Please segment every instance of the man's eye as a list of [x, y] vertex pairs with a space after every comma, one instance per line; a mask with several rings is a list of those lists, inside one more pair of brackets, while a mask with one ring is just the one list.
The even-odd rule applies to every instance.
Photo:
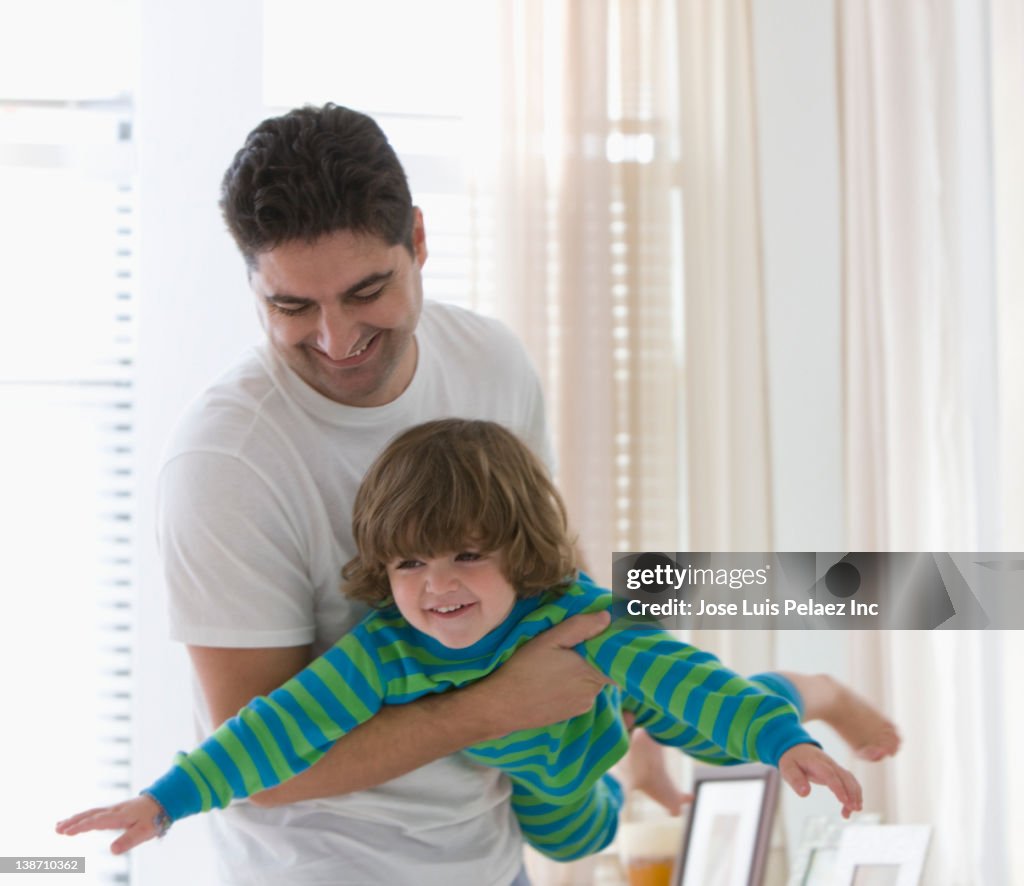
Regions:
[[358, 304], [364, 304], [372, 302], [379, 298], [384, 291], [385, 286], [369, 293], [363, 294], [353, 294], [349, 296], [349, 300]]
[[269, 300], [267, 303], [271, 310], [277, 313], [287, 316], [296, 316], [303, 313], [309, 309], [309, 303], [297, 304], [290, 306]]

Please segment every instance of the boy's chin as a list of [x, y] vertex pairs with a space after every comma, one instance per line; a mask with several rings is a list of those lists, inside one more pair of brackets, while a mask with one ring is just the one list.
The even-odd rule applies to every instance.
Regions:
[[453, 649], [464, 649], [471, 646], [480, 640], [483, 635], [478, 636], [457, 637], [445, 636], [434, 636], [436, 640], [448, 648]]

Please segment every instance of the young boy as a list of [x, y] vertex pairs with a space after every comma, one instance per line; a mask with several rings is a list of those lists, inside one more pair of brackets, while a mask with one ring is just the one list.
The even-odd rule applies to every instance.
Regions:
[[[344, 593], [379, 607], [330, 650], [278, 690], [253, 701], [190, 754], [179, 754], [172, 769], [137, 798], [114, 806], [80, 813], [58, 824], [61, 834], [122, 827], [127, 831], [111, 847], [118, 853], [165, 832], [173, 821], [267, 789], [311, 766], [335, 740], [374, 715], [383, 704], [400, 704], [430, 693], [454, 690], [490, 673], [539, 632], [576, 613], [610, 609], [612, 595], [578, 574], [564, 506], [540, 463], [515, 436], [494, 423], [451, 419], [418, 426], [399, 436], [374, 463], [357, 492], [352, 526], [359, 555], [344, 568]], [[629, 741], [623, 710], [658, 743], [674, 745], [704, 762], [723, 763], [757, 760], [779, 767], [783, 778], [803, 796], [809, 781], [826, 785], [842, 804], [844, 817], [861, 808], [861, 788], [853, 776], [825, 754], [800, 724], [801, 699], [789, 681], [774, 674], [747, 680], [724, 668], [713, 656], [646, 626], [619, 619], [602, 634], [578, 647], [579, 653], [617, 685], [606, 685], [588, 713], [542, 729], [523, 730], [464, 750], [474, 761], [506, 771], [512, 784], [512, 807], [527, 841], [549, 856], [564, 861], [600, 850], [613, 839], [623, 792], [607, 770], [625, 754]]]

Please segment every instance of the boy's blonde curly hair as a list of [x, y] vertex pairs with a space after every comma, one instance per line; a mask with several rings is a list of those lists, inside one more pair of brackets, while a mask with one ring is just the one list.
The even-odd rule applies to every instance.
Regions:
[[548, 590], [564, 590], [575, 579], [577, 568], [574, 540], [569, 534], [565, 505], [539, 460], [518, 438], [495, 422], [447, 419], [420, 424], [396, 437], [370, 467], [356, 495], [352, 525], [358, 555], [343, 567], [344, 594], [379, 607], [392, 601], [385, 565], [397, 558], [433, 557], [468, 548], [488, 552], [502, 551], [505, 577], [520, 596], [533, 596]]

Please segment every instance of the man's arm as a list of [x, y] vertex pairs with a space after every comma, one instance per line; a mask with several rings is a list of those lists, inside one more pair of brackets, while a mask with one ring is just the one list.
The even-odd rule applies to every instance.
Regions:
[[[313, 767], [279, 786], [250, 798], [257, 805], [272, 806], [366, 789], [392, 779], [474, 743], [504, 735], [517, 729], [535, 728], [572, 717], [590, 708], [598, 691], [609, 681], [571, 648], [603, 631], [609, 621], [606, 613], [590, 613], [567, 620], [532, 640], [492, 675], [467, 687], [398, 706], [386, 706], [376, 715], [344, 736]], [[307, 665], [311, 656], [309, 646], [274, 649], [231, 649], [193, 646], [188, 648], [215, 726], [232, 716], [253, 697], [267, 694]]]

